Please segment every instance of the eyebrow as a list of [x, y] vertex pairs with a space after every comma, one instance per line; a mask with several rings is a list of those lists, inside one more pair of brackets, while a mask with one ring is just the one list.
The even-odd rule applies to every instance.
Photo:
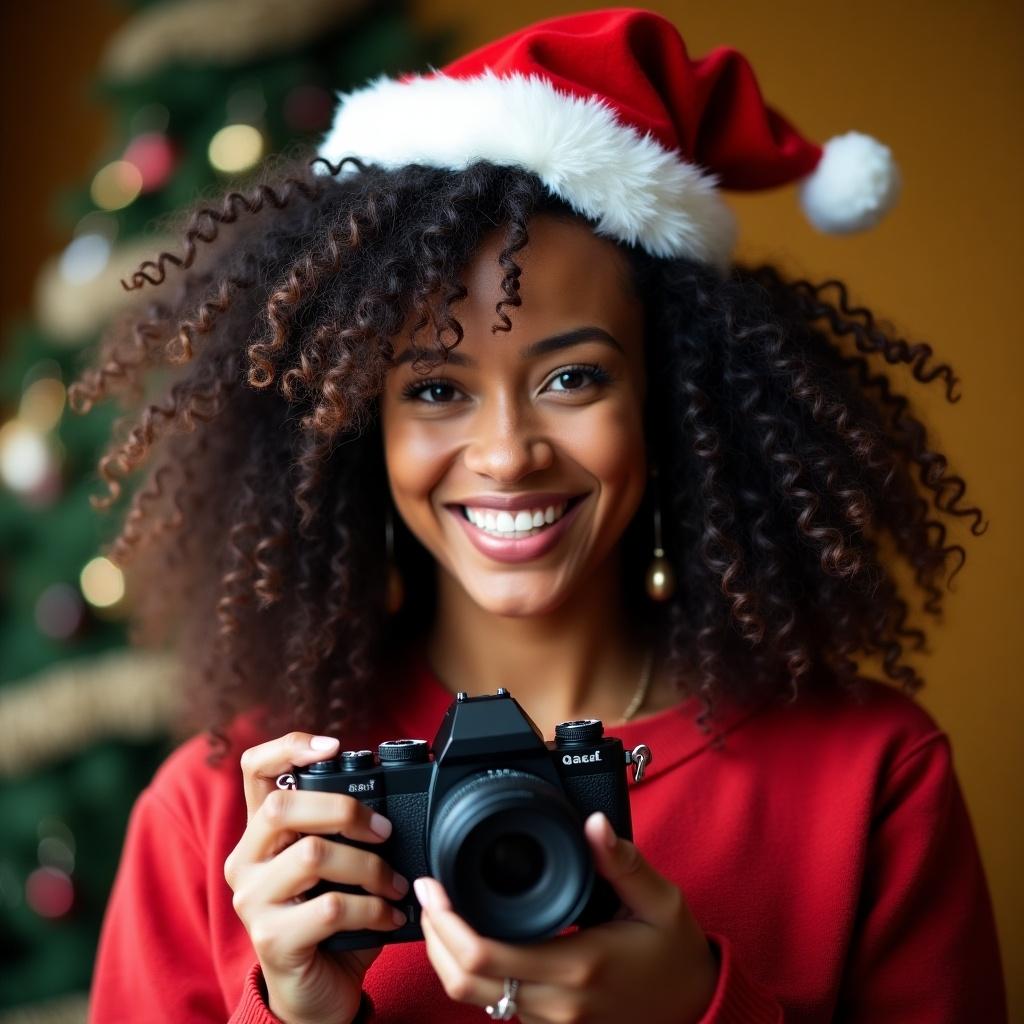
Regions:
[[[622, 346], [608, 331], [596, 326], [584, 326], [534, 342], [521, 351], [521, 358], [525, 361], [555, 351], [590, 341], [597, 341], [625, 354]], [[397, 356], [393, 364], [396, 367], [416, 360], [420, 358], [429, 359], [438, 354], [437, 348], [409, 347]], [[446, 362], [453, 365], [466, 366], [474, 366], [476, 361], [455, 349], [449, 351]]]

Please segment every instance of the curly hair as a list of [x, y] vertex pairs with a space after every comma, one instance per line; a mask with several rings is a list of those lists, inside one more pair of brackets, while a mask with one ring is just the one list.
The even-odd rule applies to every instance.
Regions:
[[[253, 704], [275, 711], [291, 727], [338, 733], [372, 710], [377, 679], [391, 655], [430, 625], [435, 577], [432, 558], [398, 522], [395, 551], [409, 595], [397, 616], [386, 614], [384, 517], [389, 503], [377, 409], [397, 333], [409, 324], [431, 336], [438, 362], [463, 338], [456, 305], [468, 293], [460, 276], [488, 231], [504, 231], [493, 331], [510, 330], [509, 310], [523, 303], [517, 254], [528, 242], [531, 217], [577, 217], [527, 171], [479, 162], [458, 173], [413, 165], [395, 170], [295, 156], [266, 170], [258, 185], [194, 207], [184, 225], [183, 251], [142, 264], [125, 288], [159, 287], [158, 298], [112, 325], [95, 364], [71, 390], [79, 412], [114, 394], [127, 399], [134, 415], [123, 420], [98, 468], [108, 492], [97, 504], [117, 502], [126, 478], [146, 467], [111, 548], [112, 559], [137, 566], [136, 626], [142, 640], [175, 639], [187, 656], [202, 722], [220, 739], [232, 715]], [[645, 309], [649, 459], [657, 466], [665, 548], [679, 582], [673, 599], [649, 611], [670, 670], [699, 693], [705, 730], [720, 695], [749, 702], [839, 687], [857, 694], [868, 658], [910, 694], [923, 684], [904, 653], [925, 646], [925, 631], [911, 622], [906, 589], [916, 588], [924, 614], [940, 616], [943, 590], [965, 560], [964, 547], [948, 541], [945, 519], [967, 518], [974, 535], [985, 529], [981, 510], [962, 503], [966, 488], [879, 364], [904, 365], [922, 385], [937, 381], [955, 402], [957, 379], [926, 344], [901, 341], [865, 308], [852, 308], [842, 282], [787, 281], [775, 267], [733, 267], [726, 277], [693, 260], [652, 258], [637, 248], [621, 245]], [[623, 538], [632, 604], [646, 602], [641, 579], [651, 548], [649, 495]], [[903, 591], [893, 575], [909, 566]]]

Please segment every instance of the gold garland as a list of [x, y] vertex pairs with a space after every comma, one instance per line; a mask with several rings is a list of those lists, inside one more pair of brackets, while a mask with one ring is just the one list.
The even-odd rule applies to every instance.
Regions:
[[72, 994], [54, 999], [4, 1012], [0, 1012], [0, 1024], [86, 1024], [89, 997], [85, 994]]
[[350, 18], [365, 6], [366, 0], [172, 0], [145, 8], [117, 32], [108, 44], [101, 63], [102, 73], [114, 80], [132, 81], [154, 73], [170, 63], [228, 65], [239, 64], [300, 47], [308, 40]]
[[173, 728], [177, 707], [177, 660], [166, 654], [124, 649], [80, 661], [61, 662], [30, 679], [4, 685], [0, 690], [0, 777], [16, 777], [51, 762], [74, 754], [101, 740], [113, 737], [141, 740], [165, 734]]
[[60, 270], [60, 255], [52, 257], [42, 266], [35, 283], [35, 313], [40, 326], [62, 345], [74, 346], [98, 333], [120, 311], [140, 302], [136, 293], [125, 291], [120, 284], [120, 279], [130, 277], [143, 261], [166, 249], [176, 251], [174, 242], [154, 236], [148, 236], [115, 247], [102, 271], [95, 277], [83, 282], [69, 281]]

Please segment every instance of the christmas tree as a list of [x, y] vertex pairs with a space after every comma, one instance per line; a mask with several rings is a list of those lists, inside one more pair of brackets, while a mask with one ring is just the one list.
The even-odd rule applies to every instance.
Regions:
[[400, 3], [365, 4], [352, 0], [166, 0], [137, 4], [131, 19], [108, 44], [96, 89], [115, 115], [116, 133], [90, 181], [60, 201], [58, 212], [70, 232], [67, 248], [40, 271], [36, 319], [8, 330], [0, 376], [0, 936], [0, 1009], [33, 1006], [49, 1020], [82, 1020], [97, 937], [131, 805], [175, 740], [172, 659], [127, 648], [124, 624], [130, 602], [119, 568], [101, 553], [118, 516], [102, 520], [89, 498], [100, 491], [95, 468], [118, 410], [101, 407], [83, 418], [65, 415], [66, 385], [76, 377], [105, 323], [134, 297], [119, 285], [144, 260], [176, 244], [160, 230], [174, 212], [206, 194], [240, 183], [270, 154], [311, 142], [329, 123], [336, 91], [355, 87], [375, 75], [422, 67], [440, 58], [441, 40], [419, 37]]

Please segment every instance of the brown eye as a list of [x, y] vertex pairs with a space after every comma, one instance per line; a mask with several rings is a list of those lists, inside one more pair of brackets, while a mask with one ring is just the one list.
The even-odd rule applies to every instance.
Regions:
[[457, 390], [452, 384], [444, 380], [426, 380], [428, 381], [413, 382], [403, 388], [402, 393], [403, 398], [416, 401], [421, 401], [427, 404], [448, 404]]
[[611, 379], [609, 374], [597, 365], [581, 365], [563, 368], [553, 377], [550, 385], [555, 392], [569, 393], [583, 390], [590, 385], [599, 385], [607, 383]]
[[569, 370], [559, 374], [557, 380], [561, 387], [570, 390], [574, 390], [581, 386], [585, 375], [580, 370]]
[[426, 387], [420, 394], [421, 399], [424, 395], [429, 396], [429, 402], [435, 402], [442, 403], [449, 400], [454, 390], [450, 385], [442, 384], [436, 384]]

